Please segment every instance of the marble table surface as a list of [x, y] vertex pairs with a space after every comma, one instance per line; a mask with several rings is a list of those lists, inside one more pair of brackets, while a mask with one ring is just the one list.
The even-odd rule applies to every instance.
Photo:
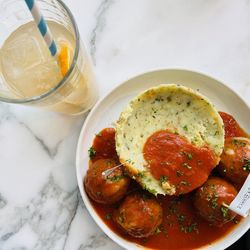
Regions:
[[[81, 35], [94, 62], [96, 74], [98, 78], [101, 96], [129, 77], [142, 72], [158, 68], [183, 68], [199, 71], [212, 76], [224, 82], [238, 93], [250, 104], [250, 0], [244, 0], [174, 0], [70, 0], [64, 1], [72, 11], [77, 21]], [[86, 116], [71, 117], [31, 108], [0, 103], [0, 249], [5, 250], [14, 249], [18, 250], [31, 249], [54, 249], [87, 250], [94, 249], [107, 250], [120, 249], [117, 245], [107, 238], [94, 222], [88, 213], [79, 195], [75, 172], [75, 156], [77, 142], [80, 130]]]

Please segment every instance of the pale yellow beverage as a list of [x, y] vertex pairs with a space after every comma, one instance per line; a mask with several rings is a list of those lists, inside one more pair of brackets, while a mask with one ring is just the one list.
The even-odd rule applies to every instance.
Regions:
[[[62, 76], [60, 64], [57, 57], [52, 57], [45, 43], [34, 22], [31, 21], [17, 28], [4, 42], [0, 50], [0, 69], [4, 83], [8, 88], [17, 98], [26, 99], [45, 95], [45, 97], [32, 103], [34, 105], [43, 106], [51, 110], [69, 114], [78, 114], [87, 111], [95, 102], [97, 98], [97, 93], [96, 84], [91, 64], [89, 60], [88, 56], [82, 46], [79, 46], [77, 61], [68, 74]], [[76, 43], [75, 38], [71, 32], [62, 25], [52, 21], [47, 22], [58, 48], [58, 54], [63, 46], [67, 46], [69, 65], [71, 65], [76, 49]], [[64, 82], [60, 84], [63, 79]]]

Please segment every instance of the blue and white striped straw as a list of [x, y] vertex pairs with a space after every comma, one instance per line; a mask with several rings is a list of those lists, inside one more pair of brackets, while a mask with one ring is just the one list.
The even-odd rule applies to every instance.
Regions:
[[45, 41], [50, 51], [52, 56], [55, 56], [57, 53], [57, 48], [54, 40], [52, 37], [51, 33], [47, 24], [44, 18], [36, 1], [37, 0], [25, 0], [26, 3], [37, 25], [39, 30]]

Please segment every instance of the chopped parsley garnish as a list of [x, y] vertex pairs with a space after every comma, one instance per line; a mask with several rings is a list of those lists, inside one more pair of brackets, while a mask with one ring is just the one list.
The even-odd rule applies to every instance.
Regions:
[[232, 142], [234, 145], [241, 147], [245, 147], [246, 145], [246, 143], [236, 139], [233, 139]]
[[181, 225], [180, 227], [182, 232], [189, 233], [190, 233], [194, 231], [196, 231], [198, 233], [199, 232], [197, 226], [199, 225], [196, 223], [191, 223], [190, 225], [186, 226]]
[[88, 151], [88, 153], [91, 160], [93, 157], [95, 157], [96, 153], [96, 150], [92, 147], [90, 147]]
[[218, 135], [219, 133], [219, 131], [215, 131], [214, 136]]
[[184, 175], [185, 174], [181, 171], [177, 170], [176, 173], [177, 176], [180, 177]]
[[229, 209], [227, 207], [221, 206], [221, 209], [220, 209], [224, 218], [225, 218], [229, 215], [228, 214]]
[[173, 206], [171, 206], [169, 210], [170, 213], [172, 214], [176, 214], [177, 210], [177, 208]]
[[109, 177], [106, 178], [112, 182], [117, 182], [124, 178], [125, 177], [121, 175], [117, 176], [119, 175], [115, 175], [111, 177], [107, 176]]
[[242, 167], [244, 171], [250, 171], [250, 159], [244, 159], [244, 163], [243, 167]]
[[216, 197], [211, 200], [211, 205], [214, 210], [217, 206], [218, 208], [218, 202], [217, 204], [218, 198], [219, 197]]
[[180, 184], [182, 185], [186, 185], [184, 186], [190, 185], [190, 183], [186, 181], [181, 181]]
[[192, 160], [193, 156], [191, 153], [183, 151], [183, 154], [190, 160]]
[[192, 169], [192, 167], [187, 163], [185, 162], [181, 165], [184, 167], [189, 168], [187, 169]]
[[106, 220], [110, 220], [111, 218], [111, 213], [109, 213], [105, 215], [105, 218]]
[[186, 217], [185, 215], [178, 215], [177, 218], [179, 222], [185, 222], [183, 221], [187, 218]]
[[158, 234], [162, 232], [160, 228], [158, 226], [155, 231], [155, 234]]
[[183, 128], [185, 131], [188, 131], [188, 128], [186, 124]]
[[144, 189], [145, 189], [149, 192], [154, 195], [157, 195], [157, 191], [155, 189], [151, 189], [145, 186], [144, 185]]
[[171, 96], [168, 96], [167, 99], [168, 102], [171, 102], [172, 100]]
[[159, 101], [164, 101], [164, 98], [160, 96], [160, 97], [155, 98], [155, 101], [161, 102]]
[[159, 228], [165, 237], [169, 236], [167, 234], [167, 229], [162, 225], [160, 225]]
[[163, 183], [167, 182], [168, 178], [168, 177], [163, 175], [163, 176], [160, 177], [160, 182]]
[[144, 178], [145, 176], [145, 174], [143, 172], [139, 172], [135, 175], [140, 178]]

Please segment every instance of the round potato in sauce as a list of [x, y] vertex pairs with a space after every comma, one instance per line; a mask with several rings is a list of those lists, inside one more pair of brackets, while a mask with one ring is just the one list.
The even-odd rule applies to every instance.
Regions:
[[233, 201], [237, 194], [237, 192], [233, 185], [220, 178], [216, 177], [211, 177], [205, 184], [196, 191], [194, 198], [194, 205], [198, 213], [201, 217], [209, 222], [213, 225], [219, 227], [235, 218], [236, 214], [228, 209], [228, 207], [232, 201]]
[[114, 221], [126, 232], [130, 235], [137, 238], [144, 238], [153, 235], [158, 227], [162, 223], [163, 211], [161, 206], [158, 202], [154, 197], [139, 193], [135, 193], [137, 194], [132, 194], [126, 197], [125, 199], [118, 209], [114, 212], [113, 217]]
[[[113, 168], [119, 164], [115, 160], [111, 159], [99, 159], [90, 165], [84, 180], [85, 189], [90, 198], [99, 203], [106, 204], [113, 204], [117, 202], [122, 199], [125, 195], [127, 191], [128, 187], [130, 183], [130, 179], [124, 175], [123, 170], [121, 166], [114, 169]], [[110, 170], [108, 169], [112, 169], [109, 173], [104, 171]]]
[[223, 176], [232, 182], [238, 185], [242, 185], [250, 172], [250, 140], [246, 138], [240, 137], [232, 137], [234, 138], [230, 138], [226, 139], [225, 144], [224, 150], [221, 156], [221, 161], [218, 167], [218, 170], [222, 176]]

